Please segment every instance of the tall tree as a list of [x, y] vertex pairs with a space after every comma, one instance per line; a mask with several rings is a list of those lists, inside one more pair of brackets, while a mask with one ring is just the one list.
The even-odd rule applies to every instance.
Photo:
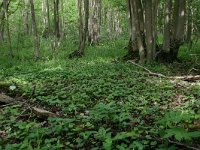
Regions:
[[136, 0], [134, 1], [130, 1], [130, 6], [133, 12], [132, 21], [134, 20], [134, 24], [132, 25], [134, 25], [136, 30], [135, 29], [135, 33], [131, 33], [135, 35], [133, 36], [136, 36], [137, 42], [137, 48], [139, 51], [140, 61], [143, 62], [145, 61], [146, 54], [144, 41], [144, 17], [142, 3], [140, 0]]
[[[151, 61], [156, 58], [164, 61], [168, 61], [173, 62], [171, 61], [177, 60], [178, 53], [180, 46], [184, 43], [185, 27], [185, 13], [186, 1], [179, 0], [173, 1], [173, 10], [172, 7], [172, 0], [165, 0], [165, 8], [164, 31], [163, 46], [161, 47], [157, 46], [156, 40], [157, 38], [157, 23], [158, 1], [156, 0], [140, 1], [142, 0], [135, 0], [133, 1], [127, 1], [128, 6], [127, 4], [129, 19], [129, 30], [132, 36], [129, 44], [129, 49], [135, 50], [139, 50], [139, 58], [141, 62]], [[157, 54], [156, 52], [156, 47], [161, 49]], [[135, 41], [133, 37], [135, 37], [137, 44], [132, 41]], [[135, 45], [131, 45], [130, 43], [134, 43]], [[137, 30], [132, 30], [135, 28]], [[131, 46], [133, 48], [130, 48], [130, 44]]]
[[34, 55], [36, 60], [39, 59], [39, 44], [38, 35], [36, 23], [35, 14], [34, 4], [33, 0], [30, 0], [31, 12], [32, 19], [32, 23], [34, 34]]
[[29, 8], [28, 10], [29, 4], [29, 0], [25, 0], [25, 10], [24, 11], [25, 15], [24, 13], [25, 19], [24, 17], [25, 21], [25, 32], [28, 36], [29, 32]]
[[186, 39], [188, 43], [190, 43], [191, 45], [192, 39], [192, 35], [193, 29], [192, 28], [193, 24], [193, 20], [192, 9], [193, 11], [192, 4], [193, 0], [188, 0], [187, 3], [188, 4], [187, 11], [188, 12], [187, 19], [187, 31], [186, 38], [188, 39]]
[[98, 6], [98, 12], [97, 19], [98, 17], [97, 30], [97, 42], [101, 41], [100, 40], [101, 27], [102, 15], [102, 0], [98, 0], [97, 4], [98, 2], [97, 6], [98, 4], [97, 8]]
[[86, 40], [88, 33], [88, 28], [89, 12], [89, 0], [78, 0], [78, 7], [79, 19], [78, 24], [79, 22], [79, 43], [78, 50], [75, 51], [69, 55], [69, 58], [73, 58], [78, 56], [79, 57], [83, 55], [84, 53]]
[[154, 16], [153, 15], [153, 0], [147, 0], [145, 4], [145, 21], [146, 37], [146, 45], [147, 55], [146, 53], [147, 57], [147, 60], [150, 61], [154, 60], [154, 58], [153, 54], [155, 54], [155, 49], [153, 41], [154, 43], [155, 41], [153, 35], [153, 31], [154, 33], [153, 28], [154, 25], [153, 20]]
[[0, 18], [1, 22], [0, 23], [0, 41], [3, 41], [4, 37], [4, 33], [5, 21], [5, 15], [7, 8], [7, 3], [8, 5], [7, 1], [4, 0], [1, 2], [0, 9], [1, 7], [0, 11], [1, 9]]
[[59, 21], [59, 0], [54, 0], [54, 52], [55, 50], [60, 44], [60, 36]]
[[5, 12], [5, 16], [6, 26], [8, 41], [9, 53], [11, 57], [14, 57], [13, 53], [11, 40], [10, 31], [9, 23], [8, 16], [8, 0], [3, 0], [3, 8]]
[[46, 0], [46, 4], [47, 18], [48, 32], [49, 37], [50, 35], [51, 30], [50, 17], [49, 4], [49, 0]]
[[170, 33], [171, 29], [170, 31], [171, 21], [171, 9], [172, 5], [171, 7], [172, 0], [166, 0], [165, 5], [165, 12], [164, 27], [164, 34], [163, 38], [164, 36], [163, 45], [163, 51], [168, 52], [170, 51]]
[[185, 19], [186, 11], [185, 13], [186, 5], [186, 1], [181, 0], [177, 0], [176, 2], [175, 0], [174, 9], [174, 13], [173, 20], [174, 18], [173, 22], [174, 20], [173, 29], [174, 27], [173, 34], [171, 41], [172, 41], [171, 45], [172, 49], [171, 50], [171, 54], [172, 60], [176, 60], [178, 55], [178, 52], [180, 47], [183, 43], [184, 42], [185, 28]]
[[94, 45], [99, 43], [100, 36], [101, 20], [102, 4], [102, 0], [91, 0], [90, 3], [91, 7], [90, 7], [91, 9], [90, 18], [89, 18], [90, 20], [89, 37], [90, 35], [89, 39], [90, 45]]
[[64, 14], [65, 16], [64, 11], [64, 2], [65, 1], [61, 0], [61, 10], [62, 14], [61, 21], [61, 30], [62, 28], [61, 34], [61, 38], [63, 38], [65, 34], [65, 18]]

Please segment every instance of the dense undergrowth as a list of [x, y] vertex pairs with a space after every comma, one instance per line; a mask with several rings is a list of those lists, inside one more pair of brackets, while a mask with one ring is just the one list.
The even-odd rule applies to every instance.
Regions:
[[[41, 45], [42, 53], [42, 60], [35, 62], [31, 54], [31, 49], [21, 49], [15, 53], [16, 57], [12, 60], [6, 56], [6, 47], [2, 46], [0, 60], [0, 81], [8, 83], [13, 87], [17, 87], [6, 91], [8, 95], [13, 97], [26, 99], [29, 105], [33, 105], [38, 107], [42, 107], [54, 113], [62, 114], [62, 117], [52, 118], [40, 118], [25, 107], [21, 105], [16, 105], [0, 108], [0, 131], [6, 134], [0, 137], [0, 149], [12, 150], [17, 149], [36, 149], [40, 150], [73, 149], [117, 149], [121, 150], [134, 149], [180, 149], [199, 148], [200, 128], [200, 83], [192, 83], [176, 80], [172, 80], [149, 76], [141, 69], [131, 64], [118, 59], [127, 53], [124, 49], [126, 43], [122, 40], [113, 42], [107, 43], [105, 42], [95, 47], [88, 47], [85, 56], [79, 59], [73, 60], [67, 59], [67, 55], [74, 50], [76, 43], [69, 43], [61, 46], [55, 59], [51, 60], [49, 49], [45, 44]], [[188, 51], [186, 46], [181, 49], [180, 56], [184, 63], [175, 63], [166, 65], [162, 64], [154, 63], [144, 66], [151, 70], [162, 73], [168, 76], [194, 74], [199, 74], [199, 55], [198, 46], [192, 51]], [[189, 55], [195, 53], [195, 60], [193, 55]], [[1, 91], [5, 91], [2, 86]]]

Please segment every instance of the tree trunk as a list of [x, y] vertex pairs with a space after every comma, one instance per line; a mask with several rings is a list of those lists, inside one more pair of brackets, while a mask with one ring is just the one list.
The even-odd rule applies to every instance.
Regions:
[[186, 36], [187, 40], [186, 38], [187, 43], [191, 44], [192, 40], [192, 23], [193, 25], [192, 21], [193, 23], [192, 9], [192, 0], [188, 0], [188, 8], [187, 23], [187, 35]]
[[102, 18], [101, 20], [102, 16], [101, 18], [102, 14], [102, 0], [98, 0], [98, 21], [97, 34], [97, 42], [101, 41], [100, 40], [100, 36], [101, 26], [101, 22]]
[[39, 45], [38, 36], [36, 23], [35, 14], [34, 5], [33, 0], [30, 0], [31, 9], [32, 23], [34, 34], [34, 52], [36, 61], [38, 58], [39, 60]]
[[154, 25], [152, 21], [153, 20], [152, 17], [153, 19], [152, 13], [153, 15], [152, 10], [152, 0], [147, 0], [145, 4], [145, 21], [146, 37], [146, 43], [147, 55], [147, 59], [148, 61], [152, 61], [154, 57], [153, 55], [154, 51], [153, 46], [154, 48], [154, 45], [153, 40], [154, 42], [153, 35], [153, 25]]
[[3, 41], [4, 37], [4, 32], [5, 18], [5, 13], [7, 8], [6, 3], [6, 1], [2, 1], [2, 5], [1, 16], [0, 29], [0, 41]]
[[[86, 40], [88, 33], [88, 28], [89, 12], [89, 0], [83, 0], [78, 0], [78, 7], [79, 19], [78, 24], [79, 22], [79, 43], [78, 50], [73, 52], [69, 55], [69, 58], [79, 57], [83, 55], [84, 53]], [[84, 12], [83, 9], [83, 1], [84, 1]]]
[[48, 34], [50, 38], [51, 27], [50, 23], [50, 19], [49, 6], [49, 0], [46, 0], [46, 7], [47, 11], [46, 9], [47, 13], [47, 20], [48, 30]]
[[59, 0], [54, 0], [54, 49], [53, 47], [54, 52], [52, 53], [54, 53], [56, 49], [59, 45], [60, 43], [59, 44], [60, 40], [60, 36], [59, 25], [59, 9], [58, 11], [59, 7]]
[[25, 0], [25, 16], [24, 14], [25, 18], [25, 31], [26, 35], [29, 35], [29, 11], [28, 7], [29, 5], [29, 0]]
[[90, 26], [89, 37], [90, 45], [95, 45], [99, 43], [100, 36], [101, 22], [101, 18], [102, 4], [102, 0], [91, 0], [91, 11], [90, 15], [91, 13], [89, 20], [90, 20], [89, 25]]
[[137, 50], [138, 52], [138, 49], [136, 45], [137, 45], [136, 30], [135, 25], [135, 21], [133, 9], [131, 6], [132, 6], [131, 4], [131, 0], [126, 0], [127, 6], [127, 13], [128, 19], [129, 31], [129, 35], [130, 39], [129, 37], [128, 50], [128, 54], [125, 56], [124, 57], [125, 61], [126, 60], [134, 59], [138, 57]]
[[3, 0], [3, 7], [4, 15], [5, 19], [4, 20], [6, 23], [6, 27], [8, 42], [8, 44], [10, 57], [14, 57], [12, 47], [11, 41], [10, 30], [9, 26], [8, 13], [8, 7], [9, 3], [8, 5], [8, 0]]
[[111, 10], [109, 4], [108, 5], [107, 14], [106, 19], [107, 17], [107, 30], [109, 38], [111, 37]]
[[[172, 4], [171, 6], [172, 1], [168, 0], [166, 1], [165, 12], [165, 17], [164, 32], [164, 36], [163, 47], [159, 54], [157, 55], [157, 59], [160, 61], [168, 62], [172, 62], [176, 60], [178, 60], [178, 53], [180, 46], [184, 43], [185, 27], [185, 10], [186, 2], [182, 0], [176, 0], [173, 5], [173, 19], [171, 31], [171, 36], [170, 34], [170, 30], [171, 20], [170, 22], [171, 17], [169, 11], [170, 13]], [[170, 40], [169, 38], [170, 36]]]
[[131, 1], [131, 7], [132, 7], [135, 20], [136, 35], [137, 39], [137, 46], [139, 50], [140, 62], [142, 62], [142, 64], [145, 60], [145, 54], [146, 56], [144, 41], [143, 42], [144, 31], [144, 27], [143, 10], [142, 5], [140, 0], [135, 0], [137, 1]]
[[62, 40], [64, 38], [65, 30], [65, 25], [64, 12], [64, 4], [63, 0], [61, 0], [61, 10], [62, 14], [61, 23], [61, 30], [62, 28], [61, 36]]
[[170, 27], [171, 23], [170, 19], [171, 21], [171, 15], [170, 17], [171, 11], [171, 0], [166, 0], [165, 5], [165, 12], [164, 27], [164, 33], [163, 44], [163, 48], [162, 48], [164, 52], [168, 52], [169, 54], [170, 50]]
[[152, 0], [152, 27], [153, 41], [153, 47], [152, 45], [153, 49], [152, 53], [153, 55], [153, 60], [157, 59], [156, 58], [156, 52], [157, 42], [157, 38], [158, 34], [157, 36], [158, 24], [158, 6], [160, 2], [159, 0]]
[[23, 12], [21, 7], [20, 9], [19, 22], [20, 22], [18, 27], [17, 42], [17, 52], [19, 52], [19, 46], [23, 46], [22, 47], [24, 46], [23, 38], [22, 40], [23, 27], [22, 29], [23, 25], [23, 18], [24, 20], [23, 16]]
[[[7, 10], [5, 14], [7, 15], [5, 15], [6, 17], [5, 16], [6, 20], [6, 27], [8, 39], [8, 44], [10, 57], [13, 58], [14, 56], [12, 48], [11, 38], [10, 33], [9, 20], [8, 19]], [[7, 0], [5, 0], [5, 1], [6, 1]]]
[[180, 47], [183, 43], [184, 42], [185, 28], [185, 13], [186, 1], [181, 0], [177, 0], [176, 2], [175, 0], [174, 13], [174, 23], [173, 38], [171, 40], [171, 50], [172, 60], [176, 60], [178, 55], [178, 52]]
[[42, 18], [44, 29], [46, 28], [46, 12], [45, 14], [46, 11], [46, 7], [45, 9], [46, 4], [45, 6], [45, 0], [42, 0]]

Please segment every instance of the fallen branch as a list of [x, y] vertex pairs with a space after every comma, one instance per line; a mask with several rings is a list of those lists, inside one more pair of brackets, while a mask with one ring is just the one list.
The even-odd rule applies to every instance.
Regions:
[[159, 73], [155, 73], [151, 71], [143, 66], [136, 63], [132, 61], [127, 61], [132, 64], [133, 64], [138, 67], [143, 69], [144, 70], [150, 75], [158, 77], [166, 78], [170, 78], [164, 75]]
[[153, 72], [150, 70], [141, 65], [138, 64], [132, 61], [127, 61], [130, 63], [140, 68], [141, 68], [147, 72], [148, 74], [149, 75], [163, 78], [177, 80], [181, 80], [191, 82], [199, 81], [200, 79], [200, 75], [192, 76], [193, 75], [185, 76], [181, 76], [169, 77], [164, 75], [160, 73], [157, 73]]
[[197, 148], [183, 144], [184, 143], [177, 142], [170, 140], [168, 140], [169, 143], [178, 145], [179, 146], [185, 147], [185, 148], [193, 150], [200, 150], [200, 148]]
[[[166, 139], [168, 142], [168, 143], [177, 145], [178, 146], [187, 148], [189, 150], [189, 149], [192, 150], [200, 150], [200, 148], [193, 147], [180, 142], [173, 141], [169, 139]], [[161, 138], [154, 138], [156, 141], [164, 143], [163, 142], [165, 139]]]
[[192, 82], [199, 81], [200, 79], [200, 75], [193, 76], [191, 75], [189, 76], [183, 76], [175, 77], [171, 77], [171, 79], [176, 79], [185, 81]]

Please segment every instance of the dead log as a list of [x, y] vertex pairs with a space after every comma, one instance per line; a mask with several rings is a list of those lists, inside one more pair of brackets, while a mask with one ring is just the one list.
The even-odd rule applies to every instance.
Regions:
[[15, 102], [15, 99], [12, 98], [4, 94], [0, 94], [0, 103], [5, 104], [9, 104]]

